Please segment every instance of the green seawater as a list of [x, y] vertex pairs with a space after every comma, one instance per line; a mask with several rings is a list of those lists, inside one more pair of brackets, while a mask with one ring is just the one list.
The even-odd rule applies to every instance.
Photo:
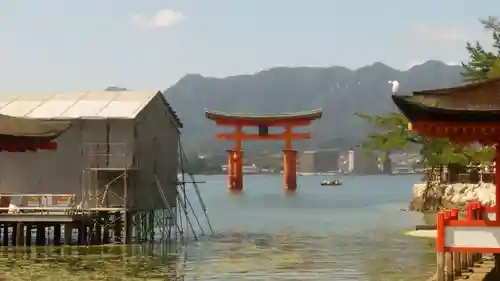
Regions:
[[286, 195], [282, 188], [282, 177], [254, 175], [245, 177], [245, 193], [241, 195], [231, 195], [227, 193], [225, 176], [199, 176], [196, 180], [205, 181], [200, 187], [215, 232], [215, 236], [203, 235], [198, 241], [190, 241], [187, 245], [175, 244], [149, 244], [126, 246], [57, 247], [0, 248], [0, 280], [195, 280], [234, 281], [247, 280], [368, 280], [372, 281], [425, 280], [432, 275], [434, 258], [434, 244], [432, 240], [405, 236], [405, 232], [424, 222], [424, 215], [403, 211], [411, 195], [411, 185], [419, 180], [419, 176], [392, 176], [342, 177], [343, 186], [321, 187], [319, 182], [332, 177], [303, 176], [299, 178], [299, 190], [295, 196]]

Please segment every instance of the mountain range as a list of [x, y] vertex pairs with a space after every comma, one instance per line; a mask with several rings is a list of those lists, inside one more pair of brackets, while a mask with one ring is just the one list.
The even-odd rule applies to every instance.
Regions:
[[[224, 131], [224, 128], [217, 128], [213, 121], [207, 120], [204, 113], [206, 109], [222, 111], [230, 113], [286, 113], [323, 108], [323, 117], [307, 129], [312, 132], [313, 138], [307, 141], [301, 141], [294, 144], [297, 149], [310, 149], [333, 148], [347, 149], [357, 146], [374, 128], [353, 113], [378, 114], [385, 114], [398, 111], [390, 99], [391, 89], [390, 81], [397, 80], [400, 84], [399, 93], [409, 93], [413, 91], [462, 85], [461, 66], [448, 65], [439, 61], [428, 61], [404, 71], [398, 70], [379, 62], [353, 70], [341, 66], [323, 67], [278, 67], [248, 75], [240, 75], [223, 78], [205, 77], [199, 74], [187, 74], [175, 84], [163, 92], [167, 100], [172, 106], [184, 124], [182, 141], [185, 151], [202, 155], [222, 153], [225, 149], [233, 147], [231, 143], [215, 140], [216, 131]], [[245, 144], [245, 152], [253, 154], [280, 149], [283, 144], [278, 142], [255, 142]], [[105, 89], [109, 91], [124, 91], [126, 88], [112, 86]]]
[[[176, 111], [184, 124], [183, 143], [185, 150], [202, 154], [221, 152], [232, 144], [215, 140], [215, 133], [225, 129], [216, 127], [212, 121], [206, 119], [204, 113], [205, 109], [216, 110], [232, 113], [277, 113], [301, 111], [319, 108], [323, 108], [323, 117], [309, 128], [313, 135], [311, 140], [298, 142], [294, 145], [299, 149], [336, 148], [345, 149], [356, 146], [374, 128], [353, 114], [357, 112], [369, 114], [384, 114], [397, 111], [390, 98], [392, 86], [387, 81], [399, 80], [401, 93], [427, 89], [456, 86], [462, 83], [460, 66], [448, 65], [438, 61], [429, 61], [405, 71], [395, 69], [379, 62], [353, 70], [341, 66], [323, 67], [277, 67], [250, 75], [240, 75], [223, 78], [211, 78], [196, 74], [189, 74], [179, 80], [176, 84], [164, 91], [166, 98]], [[281, 148], [283, 143], [245, 143], [245, 150], [249, 152]]]

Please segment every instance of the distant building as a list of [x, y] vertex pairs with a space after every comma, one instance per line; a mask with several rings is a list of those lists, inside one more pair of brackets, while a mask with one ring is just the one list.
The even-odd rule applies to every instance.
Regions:
[[298, 171], [302, 173], [318, 173], [335, 172], [339, 170], [339, 163], [340, 151], [335, 149], [331, 149], [329, 150], [305, 151], [300, 154], [298, 159], [299, 167]]
[[375, 154], [367, 154], [362, 150], [364, 149], [357, 149], [353, 151], [354, 163], [355, 163], [353, 172], [357, 174], [379, 174], [382, 172], [380, 164], [378, 158]]
[[[250, 165], [244, 165], [242, 166], [242, 170], [244, 174], [249, 174], [260, 173], [261, 171], [261, 169], [254, 164]], [[228, 168], [228, 165], [221, 165], [221, 171], [223, 172], [227, 172]]]
[[347, 172], [350, 173], [354, 172], [355, 166], [355, 152], [354, 150], [350, 150], [348, 151], [347, 160]]
[[298, 171], [302, 173], [315, 173], [315, 169], [314, 160], [316, 152], [317, 151], [305, 151], [300, 153], [298, 161], [299, 168]]

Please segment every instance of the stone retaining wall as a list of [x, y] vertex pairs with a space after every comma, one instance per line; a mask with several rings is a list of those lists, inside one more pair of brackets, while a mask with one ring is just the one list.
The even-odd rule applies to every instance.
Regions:
[[485, 205], [495, 205], [495, 184], [481, 182], [477, 184], [463, 183], [458, 183], [441, 185], [437, 185], [430, 189], [425, 199], [425, 195], [426, 183], [413, 184], [412, 195], [412, 200], [408, 209], [415, 211], [421, 211], [436, 210], [442, 208], [448, 208], [464, 206], [467, 203], [473, 201], [478, 201]]

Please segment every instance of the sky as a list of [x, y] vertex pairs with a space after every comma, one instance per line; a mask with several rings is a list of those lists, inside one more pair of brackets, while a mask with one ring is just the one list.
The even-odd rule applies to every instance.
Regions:
[[374, 1], [370, 0], [125, 0], [0, 0], [0, 75], [3, 79], [0, 88], [1, 93], [82, 91], [102, 90], [108, 86], [117, 86], [135, 90], [163, 90], [174, 84], [186, 74], [200, 74], [207, 77], [221, 77], [254, 73], [277, 66], [330, 66], [337, 65], [355, 69], [378, 61], [399, 69], [405, 69], [431, 59], [436, 59], [453, 65], [468, 59], [464, 43], [477, 40], [491, 46], [490, 38], [477, 19], [500, 15], [500, 0], [471, 1], [467, 0]]

